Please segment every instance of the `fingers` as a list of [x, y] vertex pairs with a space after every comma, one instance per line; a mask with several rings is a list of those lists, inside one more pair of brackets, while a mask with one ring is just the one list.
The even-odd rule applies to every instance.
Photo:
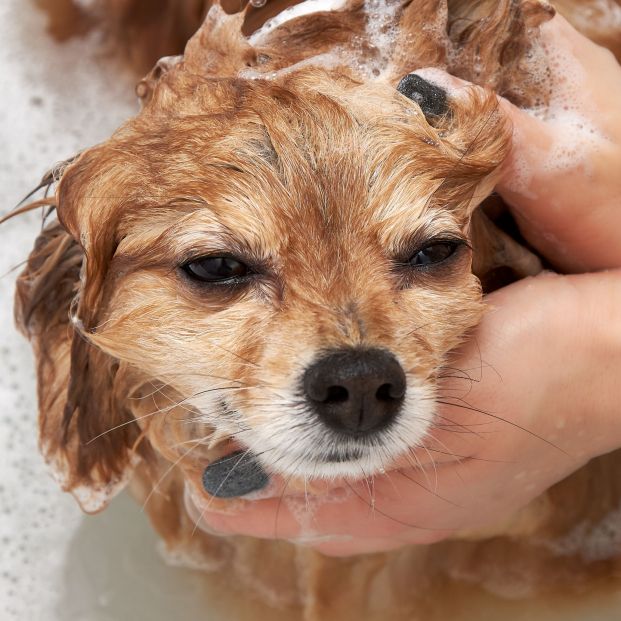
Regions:
[[327, 554], [337, 556], [366, 553], [395, 548], [408, 544], [428, 544], [449, 537], [463, 520], [468, 510], [450, 499], [455, 496], [460, 496], [459, 500], [464, 501], [464, 481], [471, 478], [468, 466], [462, 463], [453, 463], [428, 476], [413, 468], [396, 471], [375, 478], [373, 482], [355, 482], [337, 494], [331, 493], [324, 496], [289, 496], [237, 503], [235, 512], [203, 511], [200, 516], [190, 512], [199, 527], [211, 533], [244, 535], [253, 537], [286, 539], [300, 545], [310, 546]]
[[197, 511], [192, 516], [205, 530], [228, 534], [239, 534], [262, 538], [281, 538], [312, 546], [342, 546], [352, 538], [366, 541], [365, 547], [371, 546], [370, 539], [394, 540], [407, 535], [407, 541], [419, 543], [434, 541], [452, 529], [431, 518], [438, 510], [452, 505], [429, 488], [424, 476], [412, 469], [401, 476], [395, 472], [379, 477], [372, 483], [354, 483], [337, 495], [331, 493], [324, 496], [289, 496], [237, 503], [237, 511], [224, 513], [209, 510], [201, 512], [199, 521]]
[[[621, 68], [611, 53], [593, 43], [576, 31], [560, 15], [541, 27], [541, 37], [550, 71], [550, 99], [547, 106], [536, 111], [525, 111], [500, 98], [501, 109], [513, 125], [512, 149], [503, 166], [497, 189], [511, 208], [523, 236], [557, 268], [567, 272], [581, 272], [618, 267], [621, 263], [621, 176], [617, 172], [621, 166], [621, 114], [617, 103], [621, 98]], [[415, 72], [425, 79], [445, 88], [450, 97], [459, 98], [469, 89], [476, 87], [436, 69], [425, 69]]]
[[[286, 539], [336, 557], [389, 550], [405, 545], [431, 543], [464, 531], [506, 532], [514, 515], [544, 491], [592, 458], [619, 445], [618, 434], [597, 431], [620, 427], [610, 422], [618, 411], [618, 392], [614, 373], [601, 373], [602, 360], [615, 364], [620, 339], [609, 327], [590, 331], [589, 324], [610, 326], [618, 307], [619, 273], [610, 273], [570, 277], [547, 274], [518, 282], [487, 297], [494, 310], [486, 315], [473, 340], [459, 351], [449, 364], [459, 380], [459, 369], [478, 371], [464, 399], [442, 403], [435, 421], [440, 424], [423, 441], [428, 448], [427, 467], [404, 467], [381, 476], [324, 490], [314, 489], [308, 496], [279, 487], [277, 496], [251, 500], [237, 499], [234, 510], [220, 513], [207, 506], [202, 513], [189, 511], [199, 527], [218, 534]], [[589, 412], [589, 436], [576, 434], [576, 420], [581, 423], [584, 412]], [[449, 461], [429, 467], [430, 455]], [[594, 387], [595, 399], [591, 393], [584, 395], [583, 384]], [[609, 405], [601, 405], [608, 394]]]
[[539, 110], [536, 117], [503, 100], [503, 109], [513, 124], [513, 143], [511, 153], [504, 167], [504, 174], [497, 189], [512, 208], [521, 230], [530, 243], [557, 266], [566, 271], [585, 271], [616, 266], [621, 258], [621, 253], [613, 248], [619, 241], [619, 235], [611, 235], [610, 225], [617, 221], [616, 197], [621, 189], [621, 185], [615, 171], [621, 163], [621, 117], [614, 103], [621, 94], [621, 69], [610, 52], [594, 44], [572, 28], [562, 17], [558, 16], [541, 29], [550, 69], [550, 100], [544, 109]]

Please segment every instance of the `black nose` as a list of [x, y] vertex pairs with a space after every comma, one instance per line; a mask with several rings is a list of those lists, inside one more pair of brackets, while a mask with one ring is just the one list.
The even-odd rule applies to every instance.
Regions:
[[321, 358], [306, 370], [303, 380], [305, 394], [309, 404], [326, 425], [338, 431], [351, 435], [364, 435], [387, 426], [396, 416], [402, 405], [406, 389], [406, 379], [402, 367], [391, 353], [379, 349], [344, 349], [331, 352]]

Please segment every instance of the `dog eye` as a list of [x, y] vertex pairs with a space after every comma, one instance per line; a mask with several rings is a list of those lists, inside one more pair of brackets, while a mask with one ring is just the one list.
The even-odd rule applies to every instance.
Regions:
[[223, 256], [211, 256], [202, 258], [188, 262], [183, 266], [183, 270], [192, 278], [199, 281], [210, 283], [232, 281], [247, 276], [250, 272], [248, 266], [234, 258]]
[[447, 259], [454, 254], [457, 249], [461, 244], [459, 242], [447, 241], [439, 241], [430, 244], [427, 246], [419, 250], [409, 261], [410, 265], [415, 266], [426, 266], [439, 263]]

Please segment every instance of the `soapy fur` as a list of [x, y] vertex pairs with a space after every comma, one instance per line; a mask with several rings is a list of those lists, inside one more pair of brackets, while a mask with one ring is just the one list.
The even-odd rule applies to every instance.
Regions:
[[[472, 2], [351, 0], [334, 10], [307, 14], [258, 30], [275, 6], [235, 13], [197, 2], [193, 14], [207, 17], [181, 57], [162, 59], [137, 88], [143, 109], [106, 142], [87, 150], [51, 174], [43, 185], [57, 181], [55, 195], [32, 204], [52, 206], [59, 217], [42, 231], [18, 284], [16, 307], [17, 322], [33, 344], [37, 360], [42, 452], [64, 488], [89, 512], [99, 511], [128, 481], [175, 558], [191, 557], [193, 564], [228, 569], [277, 604], [302, 608], [306, 619], [374, 618], [370, 603], [408, 619], [419, 593], [435, 589], [443, 580], [474, 581], [505, 596], [582, 582], [618, 571], [618, 550], [603, 558], [544, 543], [604, 522], [621, 500], [615, 455], [597, 460], [550, 491], [508, 524], [478, 541], [456, 541], [351, 560], [328, 559], [290, 543], [217, 538], [197, 529], [186, 507], [207, 502], [201, 482], [205, 465], [243, 445], [257, 454], [266, 470], [304, 482], [311, 477], [370, 477], [423, 443], [434, 422], [433, 399], [439, 368], [482, 316], [481, 281], [490, 290], [503, 270], [516, 278], [539, 272], [540, 261], [493, 224], [495, 208], [476, 209], [492, 191], [498, 168], [508, 152], [510, 129], [499, 112], [493, 90], [529, 109], [548, 105], [545, 55], [537, 43], [537, 28], [554, 14], [550, 5], [533, 1]], [[408, 390], [404, 411], [392, 433], [385, 433], [360, 459], [326, 464], [323, 451], [349, 450], [308, 413], [297, 393], [302, 370], [326, 348], [364, 345], [391, 350], [407, 372]], [[417, 105], [395, 90], [401, 77], [424, 66], [438, 66], [492, 90], [449, 99], [450, 114], [427, 120]], [[245, 289], [204, 289], [189, 282], [177, 268], [191, 258], [223, 250], [248, 259], [263, 275]], [[424, 241], [439, 235], [468, 238], [448, 265], [426, 274], [414, 274], [399, 266]], [[124, 22], [140, 2], [100, 3]], [[519, 564], [525, 583], [506, 587]], [[567, 500], [582, 496], [601, 500], [598, 505]], [[182, 3], [167, 3], [167, 11], [177, 12]], [[224, 509], [229, 501], [208, 499]], [[270, 573], [260, 569], [269, 557]]]

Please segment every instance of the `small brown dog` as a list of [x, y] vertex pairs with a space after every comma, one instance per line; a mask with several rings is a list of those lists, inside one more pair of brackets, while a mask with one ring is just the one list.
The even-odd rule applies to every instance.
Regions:
[[[104, 143], [83, 152], [46, 181], [58, 181], [55, 198], [34, 202], [55, 207], [59, 219], [42, 231], [18, 284], [16, 320], [33, 344], [37, 357], [42, 451], [64, 488], [74, 494], [86, 512], [98, 511], [129, 481], [171, 551], [238, 571], [311, 619], [408, 618], [421, 603], [411, 581], [432, 600], [462, 577], [490, 587], [520, 566], [541, 586], [610, 575], [619, 564], [614, 558], [588, 562], [578, 553], [568, 557], [538, 543], [542, 537], [563, 536], [582, 519], [596, 525], [621, 499], [621, 485], [613, 475], [619, 456], [600, 459], [549, 492], [554, 502], [587, 492], [601, 503], [558, 513], [543, 509], [527, 531], [473, 543], [455, 542], [350, 560], [333, 560], [290, 544], [212, 537], [196, 529], [185, 508], [185, 496], [206, 499], [204, 468], [240, 446], [254, 454], [263, 472], [304, 481], [316, 477], [369, 477], [421, 446], [434, 423], [434, 390], [447, 356], [482, 317], [481, 288], [540, 271], [540, 262], [490, 221], [495, 205], [477, 209], [494, 187], [497, 171], [509, 148], [509, 131], [492, 93], [455, 99], [410, 73], [420, 67], [437, 66], [496, 91], [522, 106], [544, 105], [548, 96], [542, 71], [549, 70], [537, 42], [537, 27], [555, 13], [550, 4], [533, 1], [349, 0], [327, 11], [306, 2], [291, 19], [261, 25], [275, 7], [229, 12], [214, 4], [181, 58], [163, 59], [138, 87], [143, 110]], [[443, 618], [437, 605], [426, 618]]]

